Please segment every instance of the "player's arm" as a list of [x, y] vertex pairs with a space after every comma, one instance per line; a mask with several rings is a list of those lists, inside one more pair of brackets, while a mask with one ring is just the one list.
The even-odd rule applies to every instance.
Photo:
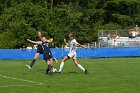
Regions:
[[67, 47], [71, 46], [66, 42], [66, 39], [64, 39], [64, 42]]
[[53, 42], [53, 38], [47, 39], [44, 37], [42, 39], [43, 42], [48, 42], [49, 43]]
[[81, 44], [77, 42], [77, 47], [87, 48], [86, 47], [85, 45], [81, 45]]
[[34, 44], [42, 44], [42, 42], [40, 41], [35, 41], [28, 39], [26, 40]]

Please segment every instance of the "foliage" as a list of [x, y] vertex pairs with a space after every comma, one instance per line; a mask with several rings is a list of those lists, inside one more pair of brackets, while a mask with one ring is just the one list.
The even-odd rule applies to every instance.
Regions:
[[[54, 42], [56, 46], [60, 47], [62, 44], [63, 38], [67, 38], [68, 33], [73, 32], [77, 33], [76, 34], [76, 38], [81, 44], [97, 41], [98, 35], [97, 33], [98, 29], [122, 29], [129, 28], [136, 25], [140, 25], [140, 1], [138, 0], [1, 0], [0, 3], [0, 31], [1, 35], [0, 39], [0, 43], [7, 42], [8, 39], [3, 38], [7, 35], [11, 35], [13, 42], [11, 42], [10, 41], [8, 46], [4, 45], [0, 45], [0, 48], [19, 48], [23, 46], [28, 46], [28, 44], [26, 40], [28, 38], [35, 40], [37, 39], [37, 35], [36, 35], [38, 31], [42, 31], [45, 36], [49, 38], [50, 37], [54, 38]], [[14, 42], [17, 42], [13, 44], [12, 43]]]

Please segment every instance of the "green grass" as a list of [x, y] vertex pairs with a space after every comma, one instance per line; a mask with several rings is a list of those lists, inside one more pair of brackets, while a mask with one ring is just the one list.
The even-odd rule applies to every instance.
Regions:
[[[89, 70], [89, 74], [83, 74], [83, 72], [76, 67], [75, 66], [71, 60], [65, 63], [65, 66], [62, 73], [60, 74], [45, 75], [44, 72], [47, 66], [45, 62], [42, 60], [38, 60], [31, 71], [26, 68], [25, 65], [30, 63], [30, 61], [0, 61], [0, 75], [4, 75], [8, 77], [18, 78], [16, 79], [13, 79], [0, 76], [0, 93], [139, 93], [140, 91], [140, 58], [105, 58], [103, 59], [79, 59], [79, 63]], [[40, 83], [44, 83], [41, 85], [25, 81], [20, 80], [16, 80], [18, 79], [22, 79], [36, 82]], [[60, 63], [55, 63], [55, 65], [58, 69]], [[61, 61], [60, 59], [59, 62]]]

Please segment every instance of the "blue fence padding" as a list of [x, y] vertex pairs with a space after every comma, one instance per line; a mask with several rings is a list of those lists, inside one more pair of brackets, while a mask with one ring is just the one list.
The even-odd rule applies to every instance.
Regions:
[[[133, 57], [140, 56], [140, 47], [120, 47], [116, 48], [78, 48], [77, 51], [77, 57], [80, 58], [95, 58], [110, 57]], [[36, 50], [28, 50], [12, 49], [0, 49], [0, 60], [28, 60], [33, 59], [34, 55], [36, 52]], [[64, 49], [58, 48], [52, 48], [51, 50], [54, 58], [63, 58], [69, 51], [69, 49], [68, 48]], [[44, 57], [41, 55], [40, 54], [39, 59], [41, 59]]]

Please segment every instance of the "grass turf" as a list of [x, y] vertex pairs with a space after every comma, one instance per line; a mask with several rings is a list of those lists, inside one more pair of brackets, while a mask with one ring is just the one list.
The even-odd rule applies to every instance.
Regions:
[[[35, 64], [32, 69], [33, 70], [26, 69], [25, 65], [30, 63], [30, 61], [0, 61], [0, 93], [139, 93], [140, 89], [139, 90], [140, 84], [140, 58], [106, 58], [102, 59], [79, 59], [79, 63], [89, 70], [89, 74], [85, 74], [80, 70], [76, 67], [74, 65], [72, 61], [73, 60], [68, 60], [65, 64], [65, 66], [62, 73], [60, 74], [45, 75], [44, 73], [47, 66], [45, 62], [42, 60], [37, 60]], [[58, 69], [60, 63], [55, 63], [55, 65]], [[39, 84], [39, 83], [43, 83], [44, 84]]]

